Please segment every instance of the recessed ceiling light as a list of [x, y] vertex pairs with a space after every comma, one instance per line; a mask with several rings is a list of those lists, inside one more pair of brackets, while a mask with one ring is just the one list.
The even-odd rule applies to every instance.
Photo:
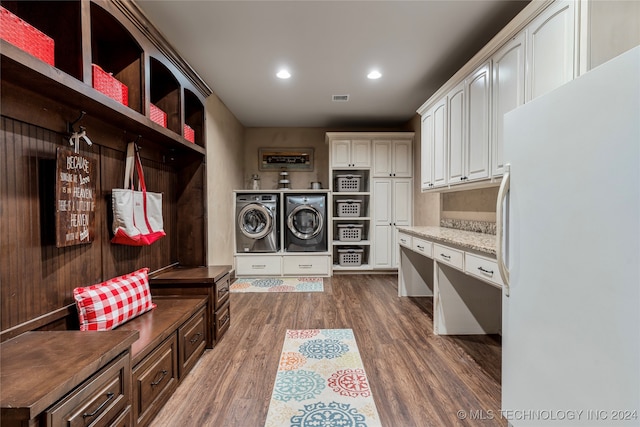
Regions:
[[383, 75], [377, 70], [373, 70], [366, 76], [370, 79], [378, 79]]
[[276, 75], [276, 76], [281, 79], [287, 79], [291, 77], [291, 75], [289, 71], [285, 69], [280, 69]]

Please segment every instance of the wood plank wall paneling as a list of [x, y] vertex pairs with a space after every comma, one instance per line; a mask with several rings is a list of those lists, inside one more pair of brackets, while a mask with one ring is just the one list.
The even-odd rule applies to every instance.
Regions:
[[[99, 180], [96, 184], [96, 237], [93, 243], [56, 249], [54, 233], [55, 222], [54, 185], [56, 147], [69, 145], [66, 136], [47, 129], [2, 116], [0, 122], [0, 312], [0, 330], [5, 331], [72, 304], [72, 292], [75, 287], [88, 285], [147, 266], [153, 271], [177, 261], [177, 244], [178, 240], [177, 209], [178, 178], [177, 165], [158, 162], [156, 153], [149, 153], [154, 160], [145, 159], [143, 140], [142, 145], [143, 164], [148, 190], [163, 193], [164, 226], [167, 236], [148, 247], [131, 247], [111, 244], [111, 188], [122, 188], [124, 168], [124, 143], [121, 150], [97, 144], [100, 139], [108, 139], [110, 135], [97, 127], [90, 135], [94, 143], [92, 147], [82, 146], [82, 152], [97, 159]], [[111, 137], [109, 144], [114, 145]]]

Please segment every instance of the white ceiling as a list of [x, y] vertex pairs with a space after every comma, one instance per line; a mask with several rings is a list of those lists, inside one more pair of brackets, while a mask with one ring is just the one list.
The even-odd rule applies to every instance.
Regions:
[[[245, 127], [348, 127], [359, 126], [382, 127], [403, 124], [414, 116], [416, 109], [523, 8], [528, 1], [485, 0], [399, 1], [253, 1], [135, 0], [138, 5], [156, 27], [213, 90]], [[287, 81], [274, 77], [280, 67], [287, 67], [293, 75]], [[369, 80], [365, 76], [374, 67], [384, 75], [379, 80]], [[349, 102], [332, 103], [332, 95], [349, 94]]]

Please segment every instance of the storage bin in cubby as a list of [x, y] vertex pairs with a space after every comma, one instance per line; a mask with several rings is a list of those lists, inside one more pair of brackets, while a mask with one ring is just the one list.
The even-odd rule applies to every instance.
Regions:
[[156, 123], [166, 128], [167, 126], [167, 114], [159, 108], [153, 104], [151, 102], [150, 105], [150, 119]]
[[105, 72], [101, 67], [95, 64], [92, 64], [92, 75], [93, 87], [100, 92], [128, 107], [128, 87], [124, 84], [115, 78], [109, 73]]
[[338, 231], [338, 235], [339, 241], [343, 242], [350, 241], [360, 241], [362, 238], [362, 231], [365, 225], [361, 224], [337, 224]]
[[362, 248], [344, 248], [338, 249], [339, 257], [339, 265], [345, 267], [357, 267], [362, 265], [362, 259], [364, 251]]
[[195, 142], [195, 131], [189, 125], [185, 124], [184, 127], [184, 131], [183, 131], [185, 139], [193, 143]]
[[357, 192], [361, 191], [360, 183], [361, 181], [361, 175], [356, 175], [347, 174], [345, 175], [336, 175], [336, 191], [341, 192]]
[[355, 200], [347, 199], [345, 200], [340, 200], [336, 201], [337, 213], [337, 217], [358, 217], [360, 216], [362, 200]]
[[0, 7], [0, 38], [3, 39], [24, 51], [53, 66], [55, 61], [54, 54], [54, 40], [36, 28], [1, 6]]

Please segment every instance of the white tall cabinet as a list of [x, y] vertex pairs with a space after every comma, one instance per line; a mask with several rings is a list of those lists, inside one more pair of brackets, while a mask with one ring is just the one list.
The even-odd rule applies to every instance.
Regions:
[[[413, 132], [330, 132], [325, 135], [330, 148], [330, 175], [332, 179], [332, 214], [330, 219], [332, 235], [333, 272], [397, 268], [396, 225], [412, 225], [413, 189]], [[339, 183], [340, 178], [344, 179], [350, 177], [357, 178], [360, 182], [358, 188], [350, 188], [346, 191]], [[342, 209], [350, 202], [358, 205], [359, 214], [355, 216], [344, 216]], [[345, 255], [356, 258], [361, 257], [360, 265], [346, 262]], [[360, 240], [352, 240], [353, 234], [360, 234]]]
[[372, 182], [373, 228], [373, 240], [374, 244], [372, 254], [373, 268], [397, 268], [398, 264], [397, 231], [395, 226], [408, 226], [412, 224], [412, 204], [413, 180], [409, 178], [374, 178]]

